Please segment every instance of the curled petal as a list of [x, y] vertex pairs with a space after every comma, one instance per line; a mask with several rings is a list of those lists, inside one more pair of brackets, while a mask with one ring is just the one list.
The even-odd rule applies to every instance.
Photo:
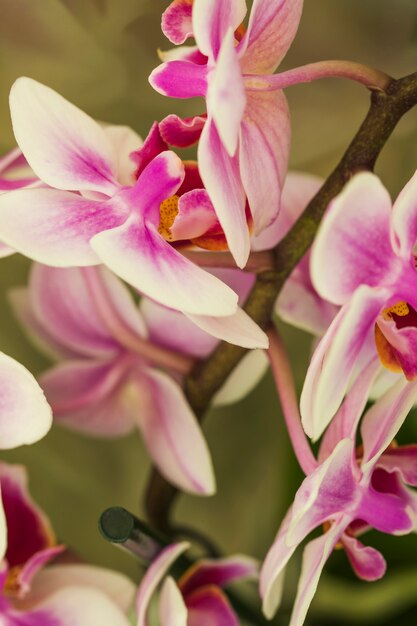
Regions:
[[198, 589], [191, 594], [186, 599], [186, 605], [188, 609], [188, 626], [199, 626], [202, 624], [218, 624], [224, 626], [239, 626], [239, 621], [229, 602], [223, 592], [217, 586], [207, 586]]
[[177, 544], [173, 544], [162, 550], [161, 552], [153, 562], [145, 574], [140, 584], [136, 600], [137, 622], [137, 626], [146, 626], [146, 615], [151, 598], [157, 587], [173, 563], [178, 557], [182, 553], [189, 548], [189, 544], [185, 542]]
[[138, 415], [138, 423], [150, 454], [161, 473], [171, 482], [185, 491], [202, 495], [212, 495], [215, 490], [215, 480], [209, 450], [197, 421], [189, 406], [181, 389], [169, 376], [156, 370], [142, 369], [137, 379], [139, 408]]
[[378, 462], [378, 466], [391, 473], [394, 472], [398, 472], [405, 483], [412, 486], [417, 486], [417, 445], [413, 444], [397, 447], [389, 447], [380, 458]]
[[242, 43], [244, 51], [242, 62], [245, 74], [272, 74], [286, 54], [297, 32], [303, 6], [303, 0], [279, 0], [272, 2], [268, 0], [254, 0], [251, 11], [247, 33], [245, 39]]
[[162, 139], [169, 145], [179, 147], [188, 147], [194, 144], [198, 141], [207, 118], [206, 114], [183, 119], [173, 114], [170, 114], [160, 122], [159, 127]]
[[50, 429], [52, 422], [52, 412], [39, 385], [27, 369], [16, 361], [0, 352], [0, 448], [5, 449], [13, 448], [25, 444], [32, 444], [44, 437]]
[[[350, 181], [342, 192], [333, 202], [324, 218], [312, 251], [311, 270], [313, 284], [322, 297], [336, 304], [344, 304], [358, 287], [363, 284], [374, 286], [389, 284], [397, 278], [397, 262], [390, 243], [390, 227], [391, 201], [388, 193], [376, 176], [370, 173], [360, 173]], [[357, 238], [360, 231], [361, 237]]]
[[192, 20], [192, 14], [193, 0], [174, 0], [171, 3], [162, 15], [162, 30], [167, 38], [173, 43], [178, 45], [184, 43], [187, 39], [193, 35]]
[[200, 560], [190, 568], [186, 572], [181, 578], [179, 582], [179, 587], [182, 593], [185, 597], [199, 588], [209, 585], [213, 585], [219, 587], [224, 587], [233, 582], [244, 579], [258, 576], [258, 562], [251, 558], [241, 555], [237, 555], [222, 559]]
[[182, 311], [197, 314], [220, 316], [231, 315], [236, 311], [237, 297], [229, 288], [214, 277], [189, 261], [162, 239], [158, 232], [131, 219], [119, 228], [100, 233], [93, 238], [91, 245], [104, 264], [142, 293], [164, 305]]
[[380, 552], [370, 546], [365, 546], [356, 538], [344, 533], [342, 537], [342, 543], [349, 561], [357, 576], [362, 579], [368, 581], [374, 581], [383, 577], [386, 571], [386, 561]]
[[172, 237], [172, 241], [181, 240], [191, 240], [202, 236], [212, 229], [216, 228], [221, 229], [211, 201], [205, 189], [194, 189], [180, 196], [178, 204], [178, 214], [170, 230]]
[[162, 64], [153, 70], [149, 77], [149, 81], [152, 87], [158, 92], [168, 97], [179, 98], [205, 97], [207, 90], [207, 67], [187, 60], [174, 60]]
[[16, 139], [29, 164], [42, 181], [53, 187], [66, 190], [85, 190], [103, 192], [111, 195], [117, 186], [115, 179], [115, 161], [111, 144], [103, 129], [89, 116], [51, 89], [29, 78], [23, 77], [14, 82], [10, 95], [10, 104], [13, 127]]
[[90, 246], [90, 240], [96, 233], [118, 226], [126, 219], [127, 213], [124, 207], [115, 207], [105, 202], [93, 201], [74, 193], [49, 189], [24, 189], [0, 195], [0, 236], [6, 243], [25, 255], [44, 264], [59, 267], [95, 265], [100, 261]]
[[161, 137], [160, 126], [157, 122], [154, 122], [142, 146], [138, 149], [132, 151], [129, 156], [130, 160], [136, 164], [136, 178], [138, 178], [147, 165], [149, 165], [152, 160], [162, 152], [168, 150], [167, 142]]
[[356, 510], [356, 518], [364, 521], [374, 528], [384, 533], [400, 535], [412, 532], [415, 526], [415, 513], [411, 508], [408, 501], [394, 494], [377, 492], [373, 487], [369, 487], [364, 493], [360, 504]]

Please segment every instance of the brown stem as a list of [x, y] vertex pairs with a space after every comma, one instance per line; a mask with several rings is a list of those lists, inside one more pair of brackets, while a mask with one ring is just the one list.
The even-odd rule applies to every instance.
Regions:
[[[392, 80], [385, 92], [379, 91], [372, 92], [370, 109], [363, 123], [339, 163], [289, 232], [274, 250], [276, 269], [259, 273], [245, 306], [245, 310], [261, 327], [266, 328], [272, 317], [275, 301], [286, 280], [313, 242], [320, 222], [329, 203], [343, 188], [347, 181], [359, 170], [373, 170], [377, 158], [392, 132], [404, 114], [417, 104], [417, 72], [411, 75], [398, 80]], [[200, 421], [209, 406], [212, 398], [245, 354], [245, 349], [222, 342], [205, 361], [197, 363], [185, 381], [185, 391], [190, 404]], [[169, 529], [171, 509], [179, 492], [154, 471], [150, 479], [146, 496], [146, 507], [149, 518], [158, 528]]]

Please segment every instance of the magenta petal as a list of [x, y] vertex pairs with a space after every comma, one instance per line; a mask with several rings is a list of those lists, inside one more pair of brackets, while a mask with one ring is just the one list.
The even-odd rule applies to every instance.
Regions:
[[374, 581], [383, 577], [386, 571], [386, 561], [380, 552], [373, 548], [368, 546], [364, 546], [358, 539], [345, 533], [341, 539], [347, 556], [352, 567], [358, 577], [367, 581]]
[[115, 207], [105, 202], [93, 201], [74, 193], [49, 189], [24, 189], [0, 195], [0, 238], [6, 243], [25, 255], [44, 264], [58, 267], [94, 265], [98, 263], [98, 259], [90, 246], [90, 240], [97, 233], [117, 226], [125, 220], [127, 213], [124, 207]]
[[207, 585], [214, 585], [218, 587], [222, 587], [226, 586], [232, 582], [245, 578], [257, 576], [258, 572], [258, 564], [255, 560], [248, 557], [239, 555], [222, 559], [204, 560], [200, 560], [186, 572], [184, 576], [180, 579], [179, 584], [181, 591], [185, 597], [197, 589]]
[[227, 598], [217, 586], [207, 586], [196, 590], [191, 594], [185, 600], [188, 611], [188, 617], [187, 626], [202, 626], [202, 624], [212, 624], [218, 626], [239, 626], [240, 623]]
[[[370, 173], [359, 173], [346, 186], [342, 192], [332, 203], [324, 218], [312, 250], [311, 263], [311, 272], [313, 284], [322, 297], [336, 304], [344, 304], [361, 284], [375, 286], [391, 284], [397, 280], [400, 267], [391, 246], [390, 237], [391, 200], [387, 191], [377, 177]], [[358, 231], [362, 235], [358, 239]]]
[[272, 74], [287, 52], [297, 32], [303, 6], [303, 0], [264, 0], [254, 0], [251, 11], [247, 34], [243, 43], [246, 47], [242, 61], [245, 74]]
[[280, 91], [267, 93], [250, 93], [247, 97], [247, 105], [242, 123], [239, 156], [242, 181], [248, 200], [255, 227], [255, 232], [259, 233], [268, 226], [277, 217], [280, 205], [281, 191], [287, 168], [290, 144], [290, 129], [288, 105], [284, 94]]
[[90, 360], [68, 361], [56, 366], [42, 374], [40, 379], [46, 395], [52, 407], [56, 422], [87, 434], [98, 436], [111, 437], [124, 435], [131, 431], [134, 426], [138, 409], [138, 405], [127, 392], [127, 385], [129, 381], [129, 373], [128, 364], [121, 359], [107, 362]]
[[44, 437], [50, 429], [52, 422], [52, 413], [43, 393], [35, 379], [25, 367], [4, 354], [0, 352], [0, 448], [5, 449], [13, 448], [21, 445], [34, 443]]
[[85, 190], [103, 192], [111, 195], [116, 188], [114, 155], [111, 144], [104, 131], [93, 119], [51, 89], [29, 78], [23, 77], [14, 82], [10, 95], [10, 106], [14, 132], [18, 143], [29, 164], [42, 181], [53, 187], [66, 190]]
[[153, 70], [149, 77], [149, 82], [154, 89], [163, 95], [175, 98], [205, 97], [207, 90], [207, 67], [193, 62], [180, 60], [174, 60], [162, 64]]
[[162, 137], [160, 132], [160, 128], [157, 122], [154, 122], [142, 146], [138, 149], [132, 152], [130, 155], [131, 160], [137, 165], [136, 173], [136, 177], [139, 177], [142, 172], [151, 161], [162, 152], [166, 151], [168, 148], [167, 144]]
[[360, 504], [357, 508], [355, 514], [357, 519], [363, 520], [376, 529], [384, 533], [399, 535], [411, 532], [414, 528], [414, 521], [412, 513], [408, 506], [408, 502], [402, 498], [392, 494], [378, 492], [371, 485], [364, 493]]
[[170, 229], [172, 236], [172, 241], [181, 240], [194, 239], [202, 236], [210, 230], [217, 227], [220, 229], [218, 220], [212, 203], [205, 189], [194, 189], [180, 196], [178, 204], [178, 212], [173, 225]]
[[192, 20], [192, 0], [174, 0], [171, 3], [162, 15], [162, 30], [167, 38], [173, 43], [178, 45], [184, 43], [189, 37], [193, 35]]
[[66, 547], [62, 545], [59, 545], [48, 548], [36, 553], [27, 560], [18, 575], [15, 583], [19, 586], [19, 595], [24, 595], [30, 591], [32, 580], [45, 565], [64, 551]]
[[152, 459], [165, 478], [180, 488], [188, 492], [203, 495], [212, 495], [215, 490], [215, 480], [209, 450], [199, 425], [179, 385], [163, 372], [143, 368], [137, 378], [139, 407], [137, 421]]
[[412, 381], [417, 378], [417, 328], [412, 326], [397, 328], [396, 323], [393, 319], [384, 319], [384, 316], [379, 316], [377, 323], [379, 328], [388, 342], [397, 360], [407, 379]]
[[240, 176], [239, 165], [237, 157], [230, 157], [223, 145], [213, 121], [208, 121], [205, 126], [199, 143], [198, 154], [200, 173], [205, 186], [213, 203], [217, 215], [226, 237], [229, 248], [239, 267], [244, 267], [250, 252], [250, 240], [245, 211], [245, 196]]
[[170, 114], [159, 123], [159, 130], [164, 141], [169, 145], [179, 147], [187, 147], [192, 145], [198, 141], [207, 118], [206, 115], [195, 116], [190, 118], [182, 119], [173, 114]]
[[154, 228], [149, 228], [132, 218], [121, 227], [101, 233], [92, 239], [92, 246], [104, 264], [145, 295], [168, 307], [191, 313], [223, 316], [233, 314], [236, 310], [237, 296], [225, 285], [212, 275], [193, 264], [167, 243]]
[[231, 28], [234, 32], [242, 22], [246, 13], [246, 4], [245, 0], [229, 0], [225, 3], [224, 0], [194, 0], [192, 13], [194, 36], [201, 53], [216, 60], [227, 32]]
[[394, 204], [392, 214], [392, 235], [393, 243], [405, 260], [409, 261], [413, 254], [414, 248], [417, 238], [417, 171], [411, 179], [403, 189]]
[[394, 472], [398, 472], [405, 483], [412, 486], [417, 486], [417, 444], [395, 447], [391, 447], [386, 450], [380, 458], [378, 462], [378, 466], [391, 473]]

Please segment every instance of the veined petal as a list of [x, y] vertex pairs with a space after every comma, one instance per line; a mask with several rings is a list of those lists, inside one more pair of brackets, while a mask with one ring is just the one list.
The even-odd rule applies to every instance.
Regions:
[[42, 386], [53, 410], [56, 422], [63, 424], [72, 429], [91, 435], [105, 437], [123, 436], [132, 430], [135, 423], [138, 407], [135, 394], [129, 392], [129, 373], [128, 364], [121, 359], [110, 361], [97, 361], [91, 360], [68, 361], [58, 365], [43, 373], [40, 378]]
[[185, 258], [165, 241], [154, 228], [148, 228], [132, 218], [119, 228], [100, 233], [93, 238], [91, 244], [101, 261], [127, 282], [147, 296], [166, 306], [185, 312], [218, 316], [231, 315], [236, 311], [237, 297], [226, 285]]
[[417, 171], [412, 178], [402, 190], [394, 204], [392, 212], [392, 242], [394, 247], [405, 260], [409, 261], [413, 254], [414, 248], [417, 238]]
[[[311, 265], [311, 272], [313, 284], [321, 296], [335, 304], [344, 304], [361, 284], [372, 286], [387, 285], [395, 279], [398, 264], [390, 243], [390, 227], [391, 201], [388, 193], [376, 176], [370, 173], [359, 173], [351, 180], [339, 196], [334, 200], [324, 218], [312, 250]], [[356, 236], [361, 232], [361, 237]]]
[[281, 192], [287, 168], [290, 144], [290, 132], [289, 113], [287, 101], [283, 93], [280, 91], [267, 93], [248, 93], [246, 110], [242, 121], [239, 154], [241, 178], [248, 200], [255, 227], [255, 233], [259, 233], [268, 226], [277, 217], [280, 205]]
[[13, 128], [17, 142], [29, 164], [40, 179], [53, 187], [66, 190], [85, 190], [102, 192], [112, 195], [117, 186], [115, 179], [115, 162], [111, 144], [102, 128], [89, 116], [51, 89], [29, 78], [22, 77], [15, 82], [10, 93], [10, 104]]
[[230, 157], [224, 148], [215, 125], [212, 121], [208, 121], [203, 130], [198, 149], [198, 158], [201, 177], [212, 201], [217, 215], [226, 237], [230, 251], [239, 267], [244, 267], [250, 252], [250, 240], [245, 211], [245, 196], [240, 175], [238, 157]]
[[193, 0], [173, 0], [171, 3], [162, 15], [162, 30], [166, 37], [173, 43], [178, 45], [184, 43], [187, 39], [193, 35], [192, 16]]
[[182, 596], [173, 578], [168, 576], [165, 580], [162, 586], [160, 595], [158, 608], [160, 624], [162, 626], [187, 626], [187, 617], [188, 613]]
[[[367, 337], [373, 330], [376, 318], [386, 302], [389, 295], [384, 289], [375, 290], [363, 285], [356, 291], [349, 304], [343, 307], [332, 323], [316, 349], [308, 369], [301, 397], [301, 411], [304, 429], [308, 435], [316, 439], [320, 436], [338, 409], [348, 386], [352, 372], [363, 350], [368, 350]], [[370, 359], [374, 354], [368, 354]]]
[[136, 626], [146, 626], [146, 615], [150, 600], [158, 585], [168, 571], [170, 567], [180, 554], [189, 548], [189, 544], [185, 542], [177, 544], [172, 544], [165, 548], [161, 552], [153, 562], [146, 572], [139, 587], [136, 600], [137, 622]]
[[115, 227], [124, 222], [127, 212], [121, 207], [115, 207], [106, 202], [93, 201], [71, 192], [40, 188], [38, 189], [23, 189], [0, 195], [0, 238], [21, 253], [44, 264], [59, 267], [95, 265], [100, 262], [90, 245], [90, 240], [96, 233]]
[[149, 81], [151, 85], [155, 90], [163, 95], [170, 97], [184, 99], [182, 98], [205, 97], [207, 90], [207, 67], [187, 60], [174, 60], [162, 64], [153, 70], [149, 77]]
[[26, 444], [32, 444], [45, 436], [52, 425], [52, 413], [43, 393], [35, 379], [25, 367], [5, 354], [0, 353], [0, 448], [7, 449]]
[[165, 478], [185, 491], [201, 495], [212, 495], [215, 490], [215, 480], [209, 451], [198, 422], [192, 412], [180, 387], [167, 375], [156, 370], [142, 369], [137, 379], [139, 408], [138, 415], [138, 424], [148, 449], [156, 465]]
[[244, 19], [246, 12], [246, 4], [245, 0], [229, 0], [227, 3], [222, 0], [194, 0], [192, 16], [193, 31], [196, 42], [201, 52], [205, 55], [216, 60], [227, 32], [231, 28], [233, 33]]
[[245, 50], [242, 60], [243, 71], [247, 74], [272, 74], [286, 54], [296, 34], [301, 16], [303, 5], [303, 0], [277, 0], [273, 2], [269, 0], [254, 0], [251, 11], [247, 33], [245, 39], [242, 43]]
[[205, 114], [183, 119], [174, 114], [170, 114], [159, 123], [159, 130], [164, 141], [169, 145], [179, 147], [187, 147], [193, 145], [198, 141], [207, 118]]
[[79, 585], [87, 589], [99, 590], [114, 602], [126, 614], [131, 607], [136, 588], [130, 579], [118, 572], [100, 567], [90, 565], [65, 563], [65, 565], [52, 565], [39, 571], [32, 583], [30, 594], [30, 601], [34, 604], [39, 604], [57, 591], [73, 585]]
[[258, 574], [259, 564], [255, 559], [242, 555], [237, 555], [226, 558], [220, 559], [203, 559], [198, 561], [190, 568], [186, 572], [181, 578], [178, 583], [180, 590], [185, 598], [191, 593], [200, 588], [209, 585], [213, 585], [219, 587], [225, 587], [229, 584], [236, 581], [248, 578], [256, 578]]
[[188, 626], [200, 626], [203, 624], [214, 624], [224, 626], [239, 626], [240, 623], [228, 600], [223, 592], [217, 586], [207, 586], [198, 589], [191, 594], [186, 599], [186, 605], [188, 609]]
[[385, 393], [368, 411], [363, 419], [361, 427], [361, 433], [364, 451], [362, 463], [362, 471], [365, 473], [371, 472], [379, 460], [379, 458], [384, 451], [392, 442], [417, 398], [417, 382], [410, 383], [406, 383], [402, 379]]
[[239, 308], [233, 315], [220, 317], [195, 315], [186, 314], [199, 328], [221, 340], [250, 349], [259, 348], [267, 349], [269, 345], [268, 338], [266, 334], [252, 319], [243, 309]]
[[343, 519], [339, 523], [333, 524], [328, 532], [308, 543], [304, 551], [303, 557], [302, 568], [297, 591], [297, 595], [293, 609], [289, 626], [302, 626], [308, 610], [317, 588], [320, 577], [324, 566], [341, 536], [345, 526]]
[[383, 577], [386, 571], [386, 561], [380, 552], [373, 548], [368, 546], [364, 546], [356, 537], [351, 536], [347, 533], [344, 533], [341, 539], [344, 549], [351, 565], [357, 576], [363, 580], [370, 581], [374, 581]]
[[233, 157], [236, 151], [240, 132], [241, 124], [246, 105], [246, 97], [240, 65], [234, 42], [234, 31], [230, 28], [224, 37], [216, 65], [210, 76], [207, 94], [207, 108], [216, 126], [220, 138], [229, 155]]
[[269, 364], [268, 358], [264, 350], [256, 349], [258, 350], [251, 350], [240, 362], [227, 379], [219, 391], [214, 397], [213, 402], [213, 406], [220, 406], [232, 404], [238, 402], [251, 392], [257, 386], [268, 370]]

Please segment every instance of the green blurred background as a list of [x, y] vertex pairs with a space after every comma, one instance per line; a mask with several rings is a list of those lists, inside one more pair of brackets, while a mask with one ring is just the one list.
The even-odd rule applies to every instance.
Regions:
[[[99, 120], [129, 125], [145, 137], [151, 123], [172, 111], [185, 115], [201, 111], [201, 103], [171, 101], [153, 92], [146, 78], [157, 62], [156, 49], [170, 47], [159, 30], [160, 15], [169, 0], [0, 0], [0, 148], [2, 153], [14, 146], [6, 100], [11, 84], [20, 75], [30, 76], [51, 86]], [[246, 552], [262, 558], [302, 477], [294, 460], [284, 428], [272, 381], [268, 375], [250, 396], [230, 409], [216, 410], [207, 417], [204, 427], [213, 455], [218, 483], [218, 494], [207, 501], [182, 495], [176, 510], [177, 520], [209, 532], [227, 553]], [[115, 503], [142, 512], [142, 496], [150, 470], [148, 457], [138, 435], [115, 441], [97, 441], [56, 427], [41, 443], [1, 455], [8, 461], [25, 463], [29, 467], [32, 493], [49, 514], [60, 540], [74, 547], [82, 557], [99, 564], [122, 569], [137, 580], [140, 572], [132, 559], [103, 542], [97, 531], [97, 518], [103, 509]], [[298, 35], [284, 63], [284, 69], [315, 60], [345, 58], [375, 66], [397, 77], [417, 70], [417, 0], [307, 0]], [[390, 567], [386, 580], [370, 585], [355, 581], [341, 552], [333, 554], [308, 619], [309, 624], [414, 624], [417, 613], [417, 537], [389, 538], [371, 533], [366, 540], [383, 549]], [[369, 98], [365, 89], [347, 81], [329, 80], [314, 84], [294, 87], [288, 91], [293, 123], [292, 168], [326, 176], [337, 162], [365, 114]], [[13, 320], [5, 295], [10, 286], [25, 284], [29, 264], [18, 255], [1, 261], [2, 318], [0, 328], [0, 348], [18, 359], [36, 373], [48, 364], [33, 348]], [[417, 164], [417, 110], [404, 118], [381, 156], [377, 169], [394, 195], [415, 171]], [[309, 338], [289, 328], [283, 329], [291, 352], [300, 388], [309, 355]], [[290, 568], [283, 614], [291, 607], [299, 563]], [[406, 441], [417, 440], [417, 416], [410, 416], [402, 436]]]

